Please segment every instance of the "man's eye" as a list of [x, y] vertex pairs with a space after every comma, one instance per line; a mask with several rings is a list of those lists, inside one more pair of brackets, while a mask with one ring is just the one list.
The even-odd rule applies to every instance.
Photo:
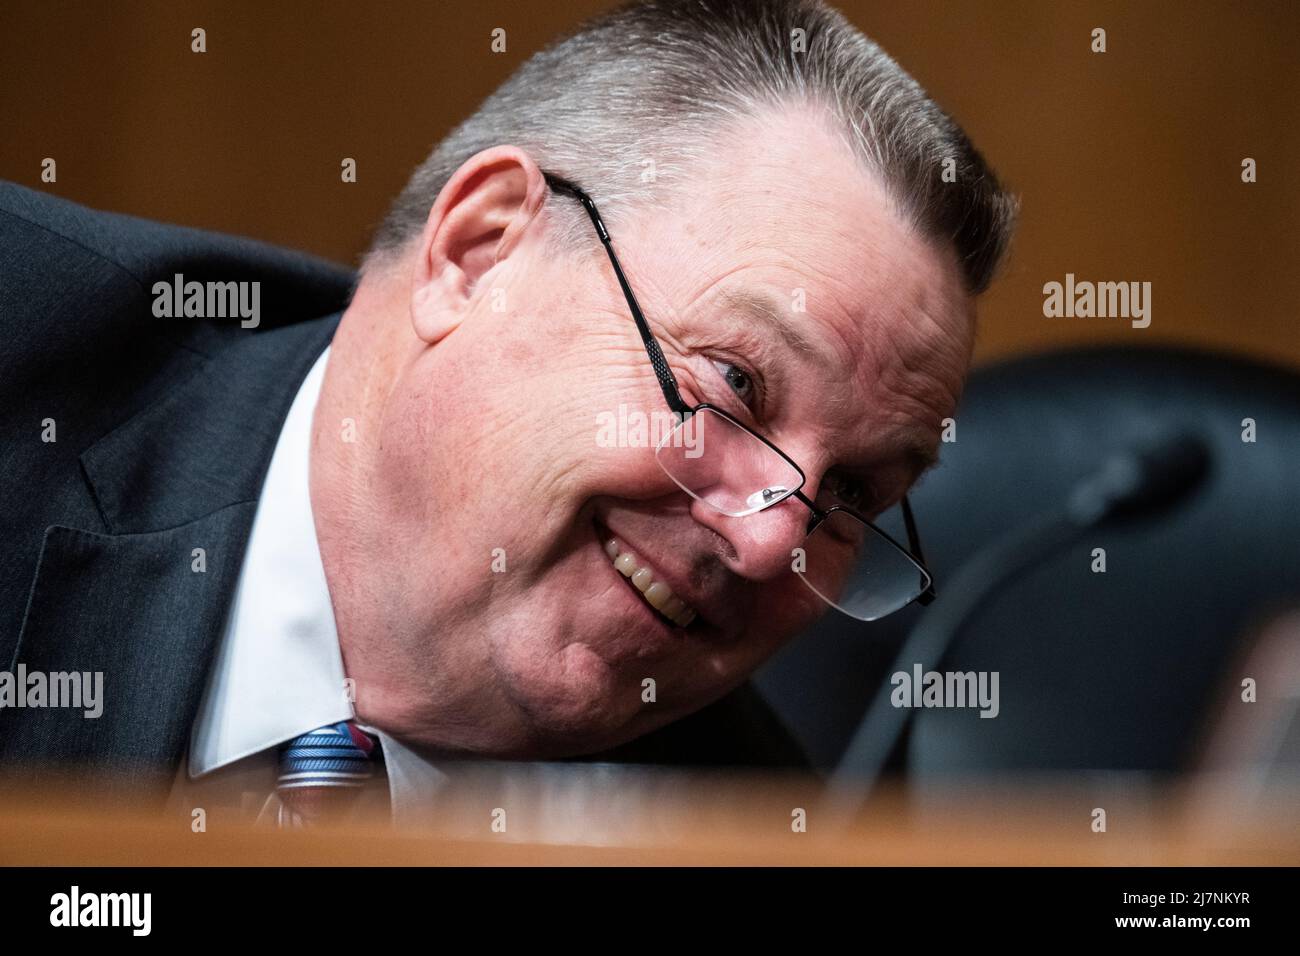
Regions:
[[823, 481], [823, 489], [839, 502], [857, 510], [864, 510], [872, 503], [873, 492], [868, 482], [860, 478], [833, 472], [827, 475]]
[[713, 364], [728, 385], [747, 406], [752, 408], [757, 396], [757, 390], [752, 376], [743, 368], [735, 364], [727, 362], [714, 360]]

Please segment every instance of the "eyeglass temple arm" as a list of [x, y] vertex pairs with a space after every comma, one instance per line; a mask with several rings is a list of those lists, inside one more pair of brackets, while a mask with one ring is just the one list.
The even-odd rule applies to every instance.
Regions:
[[[908, 498], [904, 495], [901, 502], [902, 511], [909, 544], [913, 556], [922, 567], [927, 567], [921, 545], [914, 516]], [[930, 575], [930, 582], [926, 589], [914, 600], [921, 605], [928, 605], [934, 601], [937, 596], [933, 583], [933, 575]]]
[[666, 401], [672, 411], [683, 416], [690, 414], [693, 410], [681, 397], [675, 379], [658, 343], [651, 331], [614, 252], [610, 238], [593, 200], [579, 187], [567, 180], [550, 173], [544, 173], [548, 185], [555, 191], [578, 199], [590, 217], [605, 248], [624, 294]]

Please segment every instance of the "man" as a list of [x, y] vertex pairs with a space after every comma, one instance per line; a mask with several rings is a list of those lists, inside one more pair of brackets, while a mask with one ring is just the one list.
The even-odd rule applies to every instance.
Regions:
[[[345, 274], [263, 247], [91, 213], [9, 186], [0, 195], [4, 256], [5, 521], [0, 659], [35, 673], [103, 673], [103, 715], [50, 708], [0, 710], [0, 755], [8, 765], [72, 764], [178, 777], [178, 786], [235, 780], [242, 794], [324, 785], [294, 758], [336, 747], [344, 783], [368, 778], [372, 748], [382, 755], [394, 804], [417, 805], [454, 757], [549, 759], [608, 753], [728, 698], [763, 661], [831, 605], [867, 621], [930, 593], [916, 542], [885, 542], [863, 521], [896, 504], [935, 456], [942, 419], [954, 413], [972, 350], [975, 296], [986, 287], [1007, 243], [1015, 207], [963, 134], [897, 65], [833, 11], [808, 1], [638, 3], [601, 17], [527, 62], [419, 166], [382, 226], [343, 314]], [[261, 312], [243, 323], [202, 313], [206, 283], [234, 283]], [[637, 415], [671, 422], [655, 443], [600, 423]]]

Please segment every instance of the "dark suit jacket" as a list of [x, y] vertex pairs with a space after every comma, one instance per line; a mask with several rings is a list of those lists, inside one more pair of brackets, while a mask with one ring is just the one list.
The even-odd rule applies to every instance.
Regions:
[[[0, 668], [13, 671], [21, 660], [29, 670], [104, 672], [104, 714], [96, 720], [66, 709], [0, 709], [0, 770], [21, 764], [26, 781], [56, 763], [169, 780], [181, 760], [238, 574], [262, 483], [284, 418], [302, 380], [329, 341], [346, 304], [353, 275], [338, 266], [252, 241], [97, 212], [15, 185], [0, 183], [0, 491]], [[613, 759], [720, 764], [806, 765], [802, 752], [751, 687], [608, 756]], [[261, 319], [257, 329], [242, 329], [238, 319], [156, 318], [152, 286], [180, 274], [188, 281], [260, 281]], [[197, 547], [205, 552], [206, 572], [191, 569]], [[41, 440], [52, 419], [56, 441]]]

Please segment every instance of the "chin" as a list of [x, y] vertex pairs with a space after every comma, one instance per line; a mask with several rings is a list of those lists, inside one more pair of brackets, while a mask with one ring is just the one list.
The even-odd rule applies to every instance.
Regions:
[[673, 719], [671, 714], [666, 718], [656, 709], [664, 705], [642, 702], [642, 678], [654, 676], [652, 671], [643, 675], [608, 662], [592, 644], [572, 639], [540, 661], [530, 653], [522, 660], [506, 662], [507, 694], [527, 725], [527, 754], [516, 755], [549, 758], [581, 755], [614, 747]]
[[[506, 613], [497, 612], [492, 663], [501, 686], [520, 719], [520, 746], [528, 747], [532, 756], [565, 756], [596, 752], [622, 744], [668, 723], [717, 698], [717, 692], [733, 686], [739, 648], [724, 640], [719, 629], [694, 612], [673, 616], [647, 599], [649, 584], [639, 588], [627, 572], [618, 570], [609, 542], [620, 535], [584, 507], [561, 548], [562, 554]], [[646, 679], [655, 681], [655, 702], [643, 701]]]

